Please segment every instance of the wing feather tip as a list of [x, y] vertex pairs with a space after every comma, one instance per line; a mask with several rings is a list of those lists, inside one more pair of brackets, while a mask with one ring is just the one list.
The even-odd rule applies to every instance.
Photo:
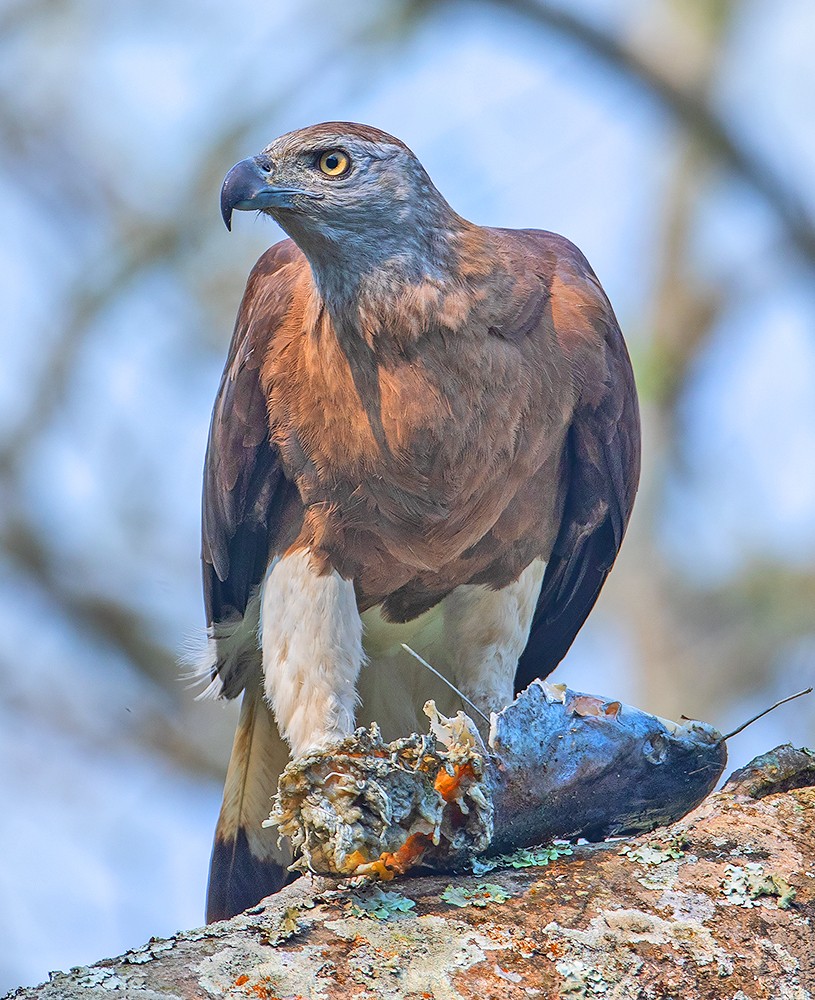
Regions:
[[264, 898], [277, 892], [297, 877], [278, 862], [258, 857], [252, 853], [246, 831], [241, 827], [234, 838], [223, 839], [216, 835], [213, 847], [207, 892], [206, 917], [207, 924], [228, 919], [257, 904]]

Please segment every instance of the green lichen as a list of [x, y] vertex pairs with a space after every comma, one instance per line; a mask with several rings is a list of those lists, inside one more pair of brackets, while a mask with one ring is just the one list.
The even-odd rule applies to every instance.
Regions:
[[796, 895], [796, 891], [782, 876], [764, 871], [763, 865], [756, 863], [749, 863], [743, 866], [727, 865], [721, 886], [723, 894], [729, 897], [731, 903], [747, 908], [756, 907], [761, 897], [776, 897], [778, 908], [788, 909]]
[[548, 846], [539, 846], [528, 848], [521, 848], [509, 854], [498, 855], [488, 858], [483, 857], [473, 858], [471, 862], [471, 867], [474, 874], [479, 875], [484, 874], [497, 868], [511, 868], [520, 869], [530, 867], [542, 867], [562, 856], [573, 854], [573, 848], [568, 844], [553, 844]]
[[449, 885], [442, 893], [440, 898], [443, 902], [456, 907], [464, 907], [468, 906], [483, 907], [493, 903], [503, 903], [512, 897], [502, 887], [491, 883], [481, 883], [472, 889]]
[[290, 906], [285, 908], [281, 917], [277, 933], [273, 943], [277, 944], [289, 939], [301, 930], [301, 924], [299, 920], [300, 910], [298, 906]]
[[681, 834], [670, 839], [666, 844], [655, 840], [635, 847], [627, 845], [621, 849], [620, 854], [643, 866], [655, 866], [668, 861], [684, 859], [685, 855], [684, 847], [688, 844], [686, 840]]
[[580, 963], [558, 963], [557, 968], [563, 977], [559, 992], [560, 996], [574, 1000], [578, 998], [589, 1000], [596, 997], [604, 997], [608, 990], [609, 985], [604, 979], [602, 974], [597, 969], [587, 969]]
[[354, 917], [368, 918], [383, 921], [387, 920], [395, 914], [408, 912], [416, 906], [415, 901], [395, 891], [382, 890], [377, 886], [373, 886], [365, 891], [352, 893], [348, 901], [349, 911]]

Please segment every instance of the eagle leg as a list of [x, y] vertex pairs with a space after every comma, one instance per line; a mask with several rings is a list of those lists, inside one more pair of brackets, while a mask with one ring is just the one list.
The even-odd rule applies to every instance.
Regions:
[[353, 731], [358, 700], [356, 684], [363, 660], [362, 625], [352, 583], [333, 570], [326, 572], [314, 567], [309, 549], [301, 549], [272, 561], [262, 588], [260, 627], [265, 696], [272, 708], [280, 731], [296, 757], [311, 749], [335, 743]]

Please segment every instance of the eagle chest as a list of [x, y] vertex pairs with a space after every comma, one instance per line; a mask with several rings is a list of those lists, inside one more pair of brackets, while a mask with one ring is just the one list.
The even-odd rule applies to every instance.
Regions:
[[435, 551], [443, 555], [448, 532], [459, 549], [463, 521], [470, 521], [474, 541], [494, 518], [489, 508], [503, 504], [519, 433], [505, 404], [512, 391], [518, 396], [518, 372], [496, 371], [495, 362], [476, 353], [469, 364], [444, 348], [422, 352], [420, 357], [379, 359], [361, 343], [354, 352], [344, 350], [335, 342], [304, 338], [295, 350], [266, 368], [271, 433], [288, 476], [295, 481], [306, 506], [313, 533], [328, 542], [360, 545], [360, 535], [379, 540], [384, 549], [432, 531]]

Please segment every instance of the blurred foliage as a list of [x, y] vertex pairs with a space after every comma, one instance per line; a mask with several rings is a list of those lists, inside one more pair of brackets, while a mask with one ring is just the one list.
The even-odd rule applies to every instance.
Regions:
[[[133, 8], [67, 1], [10, 5], [2, 15], [4, 66], [0, 76], [1, 182], [17, 201], [22, 240], [5, 251], [19, 256], [18, 304], [9, 340], [38, 345], [13, 360], [0, 444], [3, 502], [0, 544], [7, 565], [33, 582], [96, 649], [111, 648], [178, 698], [173, 666], [194, 590], [193, 518], [187, 517], [174, 545], [179, 503], [168, 481], [178, 460], [188, 501], [204, 438], [203, 384], [213, 381], [244, 278], [260, 243], [225, 243], [212, 206], [224, 168], [289, 122], [292, 105], [307, 107], [315, 73], [326, 73], [339, 93], [384, 86], [392, 64], [430, 24], [469, 16], [470, 0], [437, 4], [408, 0], [333, 14], [312, 51], [293, 56], [261, 81], [256, 71], [264, 48], [280, 53], [279, 37], [302, 29], [308, 13], [284, 6], [264, 23], [250, 44], [226, 43], [224, 59], [218, 57], [220, 32], [231, 20], [207, 6], [208, 29], [182, 43], [173, 32], [189, 20], [193, 7], [175, 3], [150, 30]], [[683, 400], [734, 290], [700, 271], [695, 255], [698, 219], [722, 183], [746, 185], [774, 216], [779, 247], [793, 247], [808, 274], [815, 263], [815, 231], [801, 192], [777, 175], [761, 150], [751, 146], [717, 101], [717, 85], [733, 33], [750, 11], [734, 2], [626, 4], [598, 19], [582, 9], [526, 0], [489, 0], [493, 18], [519, 22], [528, 38], [577, 46], [581, 64], [598, 63], [633, 86], [631, 101], [657, 102], [673, 131], [669, 167], [659, 203], [654, 276], [631, 337], [648, 431], [643, 497], [606, 609], [625, 621], [648, 699], [657, 702], [664, 681], [664, 712], [684, 707], [705, 675], [706, 648], [715, 644], [718, 682], [708, 681], [706, 695], [719, 698], [743, 676], [758, 684], [785, 640], [809, 629], [810, 572], [785, 573], [783, 563], [744, 567], [718, 589], [684, 580], [660, 546], [663, 483], [683, 474]], [[63, 462], [63, 474], [96, 481], [78, 500], [102, 506], [116, 527], [96, 534], [97, 518], [71, 527], [52, 519], [66, 485], [52, 467], [63, 437], [74, 450]], [[148, 326], [158, 312], [170, 330], [140, 361], [148, 370], [134, 375], [132, 358], [118, 375], [97, 353], [123, 351], [120, 313], [132, 308]], [[150, 405], [151, 378], [171, 398], [182, 375], [195, 378], [193, 425], [145, 428], [138, 409]], [[83, 421], [109, 422], [112, 406], [134, 440], [145, 431], [132, 455], [118, 453], [116, 438], [94, 443]], [[154, 102], [163, 77], [176, 112], [162, 122], [139, 119], [139, 89]], [[191, 79], [207, 91], [202, 122], [175, 62], [197, 60]], [[118, 61], [120, 73], [110, 98], [131, 102], [119, 112], [106, 104], [105, 76]], [[107, 394], [96, 385], [117, 378], [139, 383]], [[158, 419], [173, 420], [172, 404], [162, 399]], [[432, 123], [443, 138], [456, 123]], [[75, 512], [76, 497], [61, 511], [68, 522]], [[17, 654], [7, 647], [1, 651], [9, 669]], [[218, 58], [219, 70], [208, 79], [206, 65]], [[127, 490], [117, 495], [115, 480], [122, 474]], [[762, 623], [745, 632], [745, 617]], [[100, 396], [89, 414], [87, 396]]]
[[[200, 630], [197, 521], [201, 466], [211, 405], [243, 283], [254, 259], [276, 237], [271, 225], [245, 225], [228, 241], [217, 214], [217, 192], [227, 167], [287, 129], [330, 117], [368, 118], [411, 143], [453, 205], [480, 222], [558, 228], [584, 248], [619, 310], [639, 376], [646, 446], [642, 487], [627, 543], [600, 604], [559, 678], [590, 677], [599, 692], [622, 679], [632, 698], [663, 715], [692, 714], [725, 725], [749, 703], [787, 693], [813, 671], [815, 496], [815, 368], [810, 340], [815, 324], [815, 158], [801, 94], [812, 93], [815, 77], [805, 40], [814, 20], [805, 1], [586, 0], [561, 4], [531, 0], [392, 0], [379, 4], [171, 2], [109, 4], [99, 0], [24, 0], [0, 10], [0, 184], [6, 225], [0, 243], [5, 364], [0, 372], [0, 585], [7, 612], [0, 653], [5, 709], [34, 723], [96, 740], [102, 752], [125, 739], [195, 773], [218, 774], [225, 768], [232, 716], [193, 702], [175, 666], [186, 635]], [[812, 732], [813, 709], [796, 702], [798, 727], [798, 742]], [[87, 706], [113, 721], [94, 732]]]

